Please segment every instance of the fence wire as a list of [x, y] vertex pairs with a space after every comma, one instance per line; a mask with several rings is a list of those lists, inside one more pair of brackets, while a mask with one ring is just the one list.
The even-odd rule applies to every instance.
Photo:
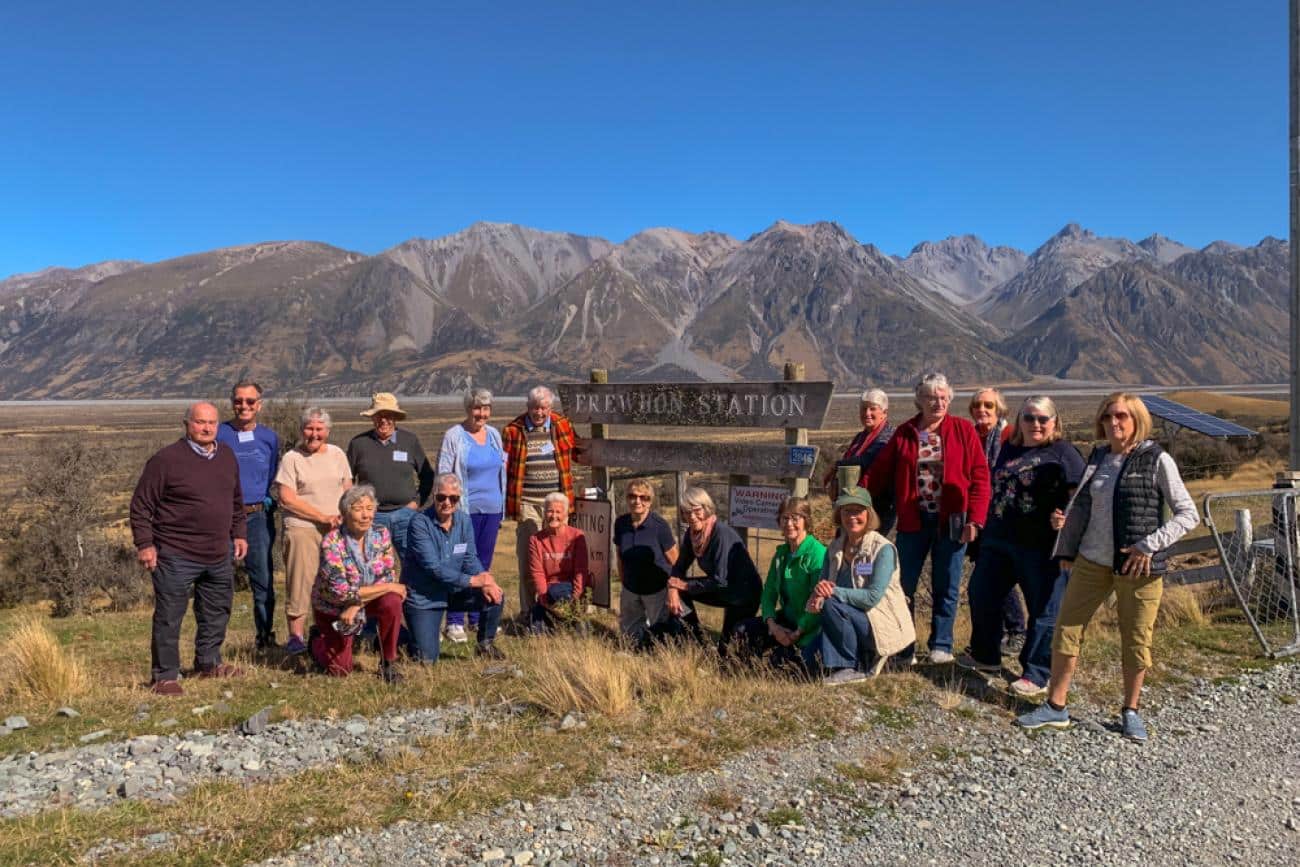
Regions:
[[1300, 653], [1300, 609], [1297, 605], [1297, 584], [1300, 579], [1300, 525], [1297, 514], [1300, 492], [1294, 489], [1208, 494], [1203, 505], [1205, 520], [1215, 539], [1229, 583], [1265, 653], [1273, 658]]

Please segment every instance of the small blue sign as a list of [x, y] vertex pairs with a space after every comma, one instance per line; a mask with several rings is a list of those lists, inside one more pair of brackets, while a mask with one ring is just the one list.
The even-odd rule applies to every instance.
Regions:
[[795, 466], [810, 466], [815, 464], [816, 454], [816, 447], [812, 446], [795, 445], [789, 447], [789, 464]]

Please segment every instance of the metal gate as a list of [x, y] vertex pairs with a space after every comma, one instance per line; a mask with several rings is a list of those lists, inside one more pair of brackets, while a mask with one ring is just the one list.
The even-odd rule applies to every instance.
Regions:
[[1300, 653], [1300, 609], [1297, 605], [1297, 584], [1300, 579], [1300, 525], [1297, 521], [1297, 505], [1300, 500], [1300, 490], [1281, 489], [1273, 490], [1210, 494], [1205, 497], [1203, 507], [1205, 522], [1212, 532], [1229, 583], [1265, 653], [1272, 658]]

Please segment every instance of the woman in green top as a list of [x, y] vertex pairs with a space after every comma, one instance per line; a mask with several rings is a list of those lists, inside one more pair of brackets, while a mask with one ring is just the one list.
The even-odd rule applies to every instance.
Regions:
[[776, 549], [762, 590], [761, 603], [762, 621], [752, 620], [744, 630], [756, 652], [770, 654], [771, 662], [777, 666], [800, 665], [808, 673], [818, 671], [817, 657], [820, 647], [820, 614], [805, 610], [813, 587], [821, 575], [826, 547], [808, 532], [812, 523], [811, 507], [805, 498], [789, 497], [782, 503], [778, 515], [778, 523], [785, 542]]
[[831, 672], [823, 682], [830, 686], [857, 682], [879, 673], [887, 660], [915, 642], [914, 624], [900, 581], [897, 549], [877, 531], [881, 524], [868, 491], [855, 487], [841, 494], [834, 503], [834, 516], [842, 531], [826, 553], [821, 580], [813, 587], [807, 608], [821, 613], [823, 663]]

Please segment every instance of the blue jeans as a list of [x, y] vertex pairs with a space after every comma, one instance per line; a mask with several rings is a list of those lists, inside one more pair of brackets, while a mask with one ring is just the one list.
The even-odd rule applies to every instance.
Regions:
[[389, 511], [377, 511], [374, 518], [374, 525], [384, 527], [389, 530], [396, 554], [399, 559], [403, 558], [406, 552], [406, 540], [409, 523], [417, 512], [414, 508], [403, 507]]
[[[530, 614], [530, 625], [533, 631], [538, 632], [548, 630], [554, 626], [554, 618], [550, 610], [538, 600], [532, 607]], [[573, 599], [573, 585], [569, 583], [555, 583], [549, 585], [545, 595], [548, 602], [552, 604]]]
[[430, 663], [436, 662], [440, 654], [442, 622], [448, 608], [466, 611], [480, 611], [481, 617], [478, 638], [479, 645], [495, 640], [502, 613], [502, 603], [489, 603], [479, 588], [467, 588], [448, 595], [447, 607], [429, 608], [416, 608], [408, 602], [404, 604], [403, 609], [411, 640], [410, 652], [417, 660]]
[[[491, 514], [475, 513], [470, 515], [477, 555], [485, 571], [490, 571], [499, 529], [503, 518], [501, 513]], [[478, 612], [467, 612], [449, 610], [447, 617], [447, 625], [468, 625], [472, 628], [477, 628], [479, 621]]]
[[871, 636], [871, 628], [865, 612], [832, 596], [826, 599], [823, 605], [821, 621], [822, 632], [821, 649], [823, 663], [829, 670], [850, 669], [867, 671], [875, 660], [876, 654]]
[[1057, 564], [1051, 559], [1049, 550], [1025, 547], [999, 540], [984, 540], [979, 558], [968, 589], [972, 621], [970, 653], [979, 663], [998, 664], [1001, 658], [1000, 646], [1003, 635], [1003, 600], [1014, 587], [1019, 586], [1024, 595], [1028, 612], [1026, 639], [1019, 656], [1025, 677], [1038, 686], [1046, 686], [1050, 678], [1051, 642], [1057, 615], [1067, 581]]
[[[954, 624], [959, 603], [965, 544], [952, 540], [946, 527], [941, 527], [937, 515], [923, 514], [921, 518], [922, 530], [896, 533], [896, 545], [900, 560], [900, 580], [910, 608], [914, 613], [914, 598], [926, 557], [930, 557], [933, 601], [930, 636], [927, 643], [930, 650], [952, 651]], [[914, 651], [914, 646], [900, 653], [904, 658]]]
[[260, 639], [268, 639], [273, 629], [276, 597], [273, 580], [273, 560], [272, 553], [275, 534], [273, 516], [264, 508], [246, 515], [248, 549], [244, 561], [253, 597], [253, 614], [256, 636]]

